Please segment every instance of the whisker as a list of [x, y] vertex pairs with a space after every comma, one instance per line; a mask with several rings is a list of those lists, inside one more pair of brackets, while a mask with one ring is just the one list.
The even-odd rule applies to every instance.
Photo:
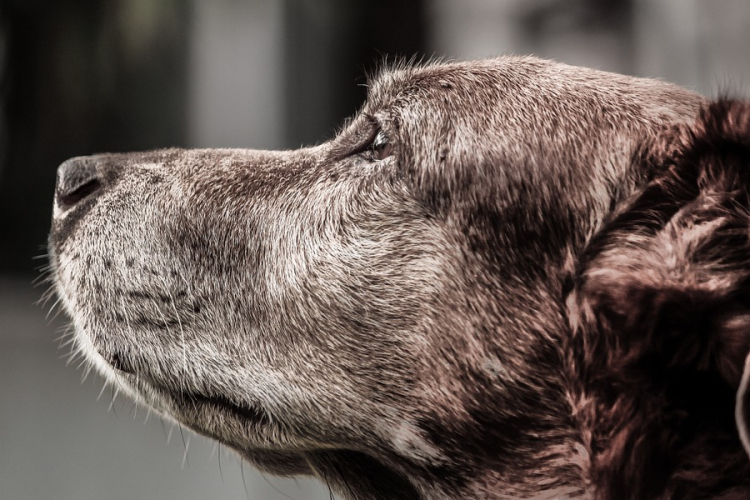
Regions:
[[[53, 304], [45, 316], [45, 320], [47, 321], [47, 324], [50, 324], [58, 318], [60, 314], [65, 311], [61, 306], [62, 302], [62, 298], [58, 296]], [[53, 315], [50, 317], [51, 313]]]
[[186, 463], [188, 467], [190, 467], [188, 459], [188, 453], [190, 442], [191, 437], [189, 435], [185, 443], [185, 447], [183, 457], [181, 469], [182, 467], [184, 470]]
[[96, 399], [98, 401], [100, 400], [105, 390], [108, 386], [109, 385], [107, 381], [106, 380], [103, 384], [101, 389]]
[[53, 340], [59, 343], [58, 349], [69, 346], [75, 341], [75, 337], [73, 334], [74, 330], [72, 324], [69, 324], [58, 329], [60, 333], [58, 337]]
[[[57, 297], [55, 301], [49, 309], [45, 316], [45, 320], [48, 321], [55, 320], [58, 315], [61, 309], [59, 308], [58, 307], [62, 300], [61, 297]], [[51, 319], [50, 317], [53, 313], [54, 310], [54, 314]]]
[[69, 366], [75, 361], [77, 361], [77, 359], [80, 354], [77, 350], [71, 350], [71, 352], [65, 355], [59, 356], [58, 360], [59, 359], [66, 359], [65, 366]]
[[240, 462], [241, 474], [244, 488], [247, 499], [250, 500], [249, 490], [248, 489], [245, 476], [244, 469], [244, 459], [242, 458], [241, 457]]
[[[58, 349], [61, 349], [72, 345], [75, 341], [75, 337], [71, 336], [70, 335], [69, 337], [67, 333], [66, 335], [62, 336], [57, 339], [56, 340], [60, 342], [58, 345]], [[68, 338], [66, 338], [67, 335]]]
[[266, 483], [267, 484], [274, 490], [281, 495], [291, 500], [298, 500], [288, 495], [288, 494], [282, 491], [271, 482], [270, 481], [265, 474], [261, 472], [261, 476]]
[[49, 274], [51, 270], [49, 266], [44, 266], [37, 269], [41, 274], [34, 278], [31, 283], [33, 288], [37, 288], [37, 287], [46, 283], [50, 282], [50, 278]]
[[84, 370], [81, 382], [82, 385], [87, 379], [92, 370], [93, 366], [91, 363], [87, 363], [86, 367]]
[[188, 450], [188, 446], [189, 440], [186, 442], [185, 438], [181, 424], [178, 424], [178, 426], [183, 445], [184, 449], [184, 452], [182, 466], [183, 469], [186, 463], [187, 463], [189, 468], [189, 463], [187, 458]]
[[117, 418], [117, 412], [115, 406], [114, 408], [115, 401], [119, 393], [119, 388], [113, 385], [112, 390], [112, 398], [108, 408], [108, 412], [111, 411]]
[[328, 480], [327, 474], [324, 470], [323, 473], [323, 478], [327, 488], [329, 491], [329, 500], [335, 500], [334, 495], [332, 491]]
[[221, 447], [221, 443], [218, 443], [219, 446], [218, 451], [218, 460], [220, 475], [222, 482], [225, 482], [222, 469], [221, 461], [222, 451]]

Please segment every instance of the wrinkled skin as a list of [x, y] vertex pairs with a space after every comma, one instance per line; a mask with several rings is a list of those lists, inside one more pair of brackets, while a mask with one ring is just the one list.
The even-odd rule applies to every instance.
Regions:
[[[628, 304], [628, 293], [602, 299], [628, 276], [596, 272], [619, 261], [595, 252], [613, 249], [601, 242], [612, 218], [627, 212], [671, 163], [651, 150], [670, 153], [669, 125], [693, 122], [705, 100], [675, 86], [525, 58], [511, 58], [388, 69], [371, 82], [367, 103], [338, 135], [322, 145], [296, 151], [178, 150], [99, 155], [70, 161], [87, 162], [98, 180], [91, 193], [73, 190], [60, 177], [49, 247], [56, 288], [75, 325], [76, 346], [103, 375], [143, 404], [235, 449], [262, 470], [282, 475], [313, 474], [344, 498], [704, 498], [680, 493], [678, 477], [682, 462], [677, 458], [659, 471], [659, 487], [636, 486], [656, 481], [638, 476], [631, 492], [610, 480], [638, 467], [613, 450], [624, 441], [621, 407], [631, 408], [629, 423], [640, 410], [642, 363], [631, 371], [608, 371], [621, 344], [608, 340], [629, 329], [605, 318], [628, 316], [611, 304]], [[746, 492], [748, 461], [734, 425], [734, 399], [716, 411], [729, 414], [706, 461], [741, 457], [711, 494], [728, 500]], [[744, 355], [735, 354], [717, 373], [732, 399], [739, 385]], [[692, 434], [681, 440], [700, 451]], [[673, 393], [655, 390], [662, 402]], [[622, 387], [615, 397], [607, 387]]]

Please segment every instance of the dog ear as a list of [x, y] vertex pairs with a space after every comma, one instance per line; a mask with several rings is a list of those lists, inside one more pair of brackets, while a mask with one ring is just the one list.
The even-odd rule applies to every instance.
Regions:
[[[618, 485], [645, 498], [659, 487], [666, 487], [666, 477], [698, 456], [699, 443], [733, 441], [732, 450], [713, 450], [714, 458], [728, 459], [731, 454], [750, 454], [750, 389], [750, 210], [750, 104], [724, 100], [703, 107], [694, 124], [673, 127], [641, 149], [633, 160], [649, 177], [642, 188], [617, 208], [603, 228], [592, 237], [580, 261], [569, 309], [583, 357], [583, 377], [604, 409], [598, 418], [608, 421], [601, 437], [600, 473], [612, 492], [618, 476], [632, 483]], [[701, 469], [696, 461], [688, 470]], [[706, 428], [716, 440], [702, 433]]]

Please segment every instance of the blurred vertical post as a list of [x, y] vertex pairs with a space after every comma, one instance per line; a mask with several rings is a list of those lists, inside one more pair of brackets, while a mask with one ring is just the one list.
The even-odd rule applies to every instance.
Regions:
[[283, 2], [276, 0], [257, 0], [250, 2], [231, 0], [197, 1], [192, 2], [194, 10], [191, 27], [189, 78], [189, 144], [194, 147], [247, 147], [267, 149], [279, 148], [284, 144], [283, 59]]
[[406, 2], [391, 0], [372, 2], [368, 0], [257, 0], [250, 2], [223, 0], [204, 2], [195, 0], [192, 20], [190, 59], [190, 145], [197, 147], [295, 148], [320, 142], [332, 136], [346, 117], [352, 115], [365, 99], [366, 72], [375, 70], [386, 59], [421, 57], [424, 53], [424, 14], [422, 0]]

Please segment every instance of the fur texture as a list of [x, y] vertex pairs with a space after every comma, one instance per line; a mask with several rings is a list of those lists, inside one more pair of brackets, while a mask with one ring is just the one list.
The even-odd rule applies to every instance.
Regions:
[[750, 106], [726, 100], [710, 105], [703, 98], [672, 85], [526, 58], [507, 57], [491, 60], [390, 68], [372, 80], [366, 105], [335, 138], [319, 146], [295, 151], [179, 150], [100, 155], [70, 160], [60, 168], [50, 250], [57, 290], [74, 323], [77, 348], [112, 382], [163, 414], [224, 443], [266, 471], [282, 475], [314, 474], [348, 499], [559, 498], [618, 499], [737, 499], [750, 497], [750, 462], [747, 451], [747, 354], [750, 350], [749, 231]]

